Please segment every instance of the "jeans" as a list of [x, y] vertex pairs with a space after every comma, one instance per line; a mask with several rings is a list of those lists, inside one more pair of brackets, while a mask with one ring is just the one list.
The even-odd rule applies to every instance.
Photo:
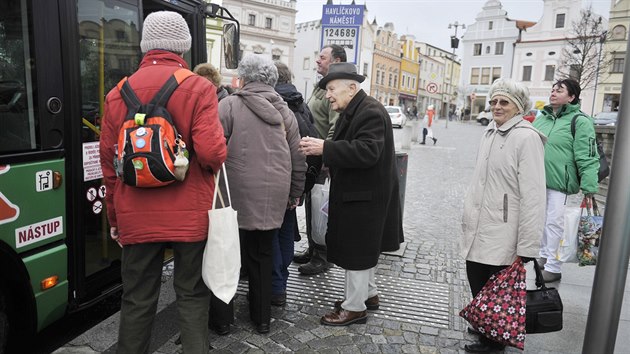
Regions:
[[294, 250], [294, 238], [295, 226], [297, 223], [296, 209], [291, 210], [287, 209], [284, 217], [282, 226], [275, 234], [272, 241], [273, 257], [272, 284], [272, 294], [278, 295], [286, 292], [287, 281], [289, 276], [288, 268], [292, 261]]

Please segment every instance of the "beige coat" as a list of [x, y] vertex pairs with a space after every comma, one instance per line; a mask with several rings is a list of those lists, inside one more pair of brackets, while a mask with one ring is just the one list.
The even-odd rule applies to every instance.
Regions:
[[491, 265], [510, 265], [517, 256], [538, 257], [540, 242], [544, 224], [546, 199], [544, 157], [544, 144], [547, 138], [528, 123], [519, 114], [498, 128], [494, 121], [489, 124], [481, 140], [475, 169], [465, 199], [462, 225], [463, 229], [463, 236], [460, 241], [461, 256], [468, 261]]
[[245, 85], [240, 91], [221, 100], [219, 104], [219, 116], [223, 126], [228, 148], [228, 155], [225, 163], [228, 174], [233, 205], [238, 214], [239, 228], [246, 230], [269, 230], [281, 228], [289, 197], [300, 197], [304, 190], [306, 166], [305, 157], [299, 150], [300, 137], [296, 118], [282, 98], [271, 86], [256, 81]]

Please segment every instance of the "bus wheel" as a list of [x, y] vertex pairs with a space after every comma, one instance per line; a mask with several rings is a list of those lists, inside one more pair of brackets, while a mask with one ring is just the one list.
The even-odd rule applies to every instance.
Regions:
[[7, 313], [6, 300], [5, 296], [1, 288], [0, 291], [0, 354], [4, 354], [6, 352], [6, 348], [9, 334], [9, 322]]

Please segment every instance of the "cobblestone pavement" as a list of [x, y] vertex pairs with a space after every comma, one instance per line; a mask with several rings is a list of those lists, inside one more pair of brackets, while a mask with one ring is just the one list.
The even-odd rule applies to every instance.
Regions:
[[[300, 292], [299, 283], [285, 307], [272, 307], [271, 333], [264, 335], [257, 334], [249, 320], [247, 304], [242, 288], [235, 299], [236, 319], [230, 335], [218, 336], [211, 331], [210, 340], [215, 353], [268, 353], [287, 352], [310, 353], [464, 353], [464, 345], [474, 340], [473, 336], [465, 333], [466, 323], [457, 314], [470, 299], [464, 264], [458, 253], [457, 241], [461, 234], [460, 224], [464, 194], [475, 163], [476, 153], [483, 127], [473, 123], [450, 122], [447, 129], [440, 120], [434, 128], [437, 144], [420, 145], [414, 142], [409, 149], [401, 150], [403, 136], [411, 129], [395, 129], [397, 151], [408, 153], [408, 163], [404, 215], [404, 227], [406, 242], [403, 249], [396, 254], [382, 255], [377, 270], [377, 279], [390, 277], [402, 284], [433, 284], [447, 291], [438, 293], [448, 298], [443, 301], [447, 320], [441, 324], [401, 319], [392, 313], [395, 308], [405, 308], [395, 303], [397, 294], [381, 286], [382, 304], [380, 311], [371, 314], [366, 324], [356, 324], [345, 327], [331, 327], [319, 325], [320, 317], [332, 309], [332, 300], [318, 302]], [[525, 353], [575, 353], [580, 351], [594, 268], [566, 267], [563, 273], [563, 299], [565, 303], [565, 329], [561, 332], [526, 337]], [[154, 353], [179, 353], [182, 347], [175, 344], [178, 334], [172, 319], [176, 314], [172, 289], [171, 268], [166, 268], [151, 349]], [[55, 353], [114, 353], [118, 315], [114, 315], [97, 328], [76, 338]], [[343, 295], [342, 283], [333, 281], [333, 276], [339, 276], [340, 269], [334, 269], [321, 278], [307, 279], [318, 289], [337, 287], [332, 299]], [[630, 329], [628, 322], [630, 315], [626, 304], [619, 333]], [[441, 302], [424, 301], [429, 312]], [[293, 271], [290, 281], [307, 282]], [[303, 214], [299, 213], [301, 231], [305, 230]], [[305, 249], [305, 240], [296, 245], [296, 249]], [[518, 353], [517, 349], [507, 348], [505, 352]], [[618, 339], [617, 348], [629, 348], [628, 344], [620, 347]]]
[[[450, 291], [450, 323], [447, 329], [371, 316], [366, 324], [352, 325], [348, 327], [327, 327], [319, 324], [320, 317], [332, 309], [305, 305], [289, 304], [282, 308], [273, 307], [271, 331], [269, 335], [260, 335], [253, 331], [249, 320], [246, 300], [240, 295], [236, 300], [236, 319], [232, 334], [225, 336], [211, 335], [211, 343], [217, 353], [245, 353], [290, 351], [304, 353], [454, 353], [463, 352], [464, 343], [473, 338], [464, 333], [465, 323], [457, 314], [470, 297], [465, 277], [464, 264], [457, 253], [457, 240], [461, 232], [461, 212], [465, 190], [474, 165], [477, 147], [482, 128], [477, 125], [451, 122], [446, 130], [442, 122], [434, 130], [438, 141], [436, 146], [413, 143], [410, 150], [402, 150], [403, 129], [395, 129], [397, 150], [408, 154], [408, 163], [404, 215], [405, 247], [402, 256], [382, 255], [376, 274], [448, 284]], [[170, 353], [177, 349], [172, 343], [167, 343], [157, 352]], [[295, 248], [305, 248], [303, 240]], [[305, 229], [301, 218], [301, 230]]]

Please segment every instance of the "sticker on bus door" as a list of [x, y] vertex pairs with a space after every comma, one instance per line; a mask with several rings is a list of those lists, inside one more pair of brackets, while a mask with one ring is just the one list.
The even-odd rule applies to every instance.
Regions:
[[22, 227], [15, 230], [16, 242], [16, 248], [18, 248], [59, 235], [63, 233], [63, 220], [62, 216], [50, 219], [33, 224]]
[[11, 202], [6, 198], [2, 192], [0, 192], [0, 224], [3, 224], [11, 222], [15, 220], [19, 217], [20, 211], [19, 207]]

